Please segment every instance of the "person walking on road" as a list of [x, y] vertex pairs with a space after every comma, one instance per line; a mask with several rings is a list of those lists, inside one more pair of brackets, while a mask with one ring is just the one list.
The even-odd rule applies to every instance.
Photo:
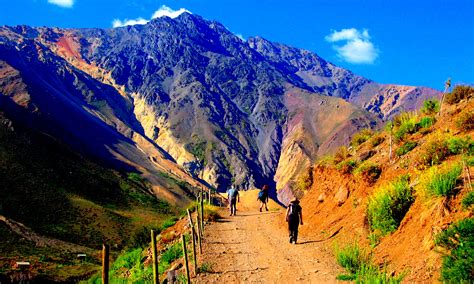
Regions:
[[289, 242], [292, 243], [292, 241], [295, 245], [297, 242], [298, 232], [298, 228], [299, 224], [303, 225], [302, 208], [299, 204], [300, 203], [298, 199], [294, 198], [295, 199], [291, 200], [288, 206], [286, 213], [286, 221], [288, 222], [289, 234]]
[[268, 185], [264, 185], [260, 191], [258, 195], [257, 201], [260, 201], [260, 206], [259, 211], [262, 212], [262, 208], [265, 207], [265, 210], [268, 211], [267, 203], [268, 203], [269, 196], [268, 191], [269, 191], [269, 187]]
[[239, 191], [233, 186], [232, 185], [228, 191], [227, 191], [229, 203], [230, 212], [230, 216], [236, 215], [236, 203], [239, 202], [240, 202], [239, 197]]

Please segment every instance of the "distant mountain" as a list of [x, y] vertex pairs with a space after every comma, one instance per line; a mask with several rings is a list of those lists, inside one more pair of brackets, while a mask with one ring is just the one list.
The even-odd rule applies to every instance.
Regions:
[[[259, 37], [243, 41], [230, 32], [220, 23], [185, 13], [174, 19], [162, 17], [145, 24], [112, 29], [81, 29], [35, 28], [24, 26], [0, 27], [0, 110], [15, 114], [4, 102], [27, 109], [30, 115], [15, 118], [30, 121], [31, 125], [116, 168], [136, 168], [152, 177], [161, 171], [167, 171], [196, 185], [208, 184], [224, 190], [231, 182], [245, 188], [274, 182], [281, 189], [298, 171], [317, 157], [347, 142], [352, 134], [364, 126], [373, 128], [402, 110], [415, 110], [425, 98], [441, 95], [438, 91], [426, 88], [379, 84], [330, 63], [311, 52], [268, 41]], [[180, 192], [168, 194], [166, 186], [156, 186], [155, 191], [169, 199], [176, 199]]]

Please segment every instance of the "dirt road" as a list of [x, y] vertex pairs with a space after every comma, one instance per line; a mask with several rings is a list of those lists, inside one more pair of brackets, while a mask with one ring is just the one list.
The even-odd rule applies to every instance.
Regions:
[[336, 283], [335, 276], [342, 271], [335, 262], [334, 257], [330, 255], [331, 247], [330, 242], [308, 238], [303, 235], [299, 237], [298, 244], [289, 244], [287, 231], [282, 221], [286, 210], [273, 203], [270, 206], [270, 211], [260, 213], [256, 204], [256, 192], [246, 192], [238, 205], [237, 216], [228, 217], [228, 212], [223, 210], [222, 213], [225, 217], [219, 222], [213, 223], [206, 227], [205, 236], [204, 252], [199, 265], [205, 264], [211, 267], [212, 272], [200, 274], [197, 279], [197, 283], [292, 283], [296, 282], [307, 283]]

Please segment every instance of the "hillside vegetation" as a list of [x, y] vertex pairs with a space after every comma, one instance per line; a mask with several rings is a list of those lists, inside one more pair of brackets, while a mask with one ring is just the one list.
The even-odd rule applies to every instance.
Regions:
[[[306, 189], [302, 204], [307, 216], [303, 232], [309, 234], [322, 234], [342, 228], [335, 241], [338, 247], [335, 251], [339, 263], [348, 269], [348, 275], [342, 275], [338, 278], [363, 282], [375, 279], [398, 283], [402, 278], [408, 281], [430, 281], [439, 280], [451, 282], [473, 281], [474, 251], [472, 236], [474, 231], [473, 212], [472, 168], [474, 164], [474, 87], [457, 86], [451, 93], [446, 94], [440, 114], [440, 102], [435, 99], [427, 100], [418, 112], [400, 113], [379, 132], [365, 130], [353, 136], [351, 144], [338, 149], [334, 155], [323, 158], [313, 167], [312, 174], [313, 180]], [[357, 240], [356, 245], [346, 240]], [[378, 266], [377, 273], [372, 270]]]
[[[15, 275], [12, 265], [15, 261], [25, 260], [33, 263], [35, 279], [54, 280], [67, 280], [78, 279], [99, 270], [98, 250], [103, 242], [109, 243], [114, 253], [130, 247], [140, 247], [149, 241], [149, 229], [161, 230], [163, 223], [173, 216], [177, 214], [177, 209], [165, 202], [155, 198], [145, 180], [137, 173], [120, 173], [103, 168], [73, 152], [67, 147], [46, 135], [29, 130], [13, 123], [0, 115], [0, 214], [8, 222], [0, 222], [0, 275]], [[28, 228], [27, 232], [20, 235], [7, 224], [15, 224], [19, 222]], [[85, 252], [91, 256], [80, 266], [75, 254]], [[36, 234], [45, 240], [39, 242], [30, 236]]]

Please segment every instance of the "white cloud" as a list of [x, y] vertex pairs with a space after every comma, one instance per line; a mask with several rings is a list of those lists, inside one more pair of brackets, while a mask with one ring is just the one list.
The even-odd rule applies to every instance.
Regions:
[[134, 25], [143, 25], [147, 23], [149, 21], [142, 18], [139, 18], [130, 20], [126, 19], [122, 21], [118, 19], [113, 20], [112, 24], [114, 28], [119, 27]]
[[183, 13], [188, 12], [186, 13], [191, 13], [191, 12], [184, 8], [180, 8], [179, 10], [173, 10], [165, 5], [162, 5], [161, 8], [154, 12], [152, 19], [153, 19], [165, 16], [172, 18], [176, 18], [177, 17]]
[[74, 0], [48, 0], [48, 3], [60, 6], [61, 7], [67, 8], [71, 8], [74, 4]]
[[333, 47], [337, 52], [338, 57], [347, 62], [357, 64], [372, 64], [377, 59], [379, 55], [379, 51], [370, 40], [370, 36], [367, 29], [360, 31], [354, 28], [348, 29], [343, 29], [339, 31], [333, 31], [333, 33], [325, 37], [325, 40], [333, 43], [341, 41], [345, 44], [341, 45], [333, 45]]
[[152, 19], [158, 18], [166, 16], [171, 18], [175, 18], [182, 14], [186, 12], [191, 14], [191, 12], [185, 8], [181, 8], [177, 10], [174, 10], [169, 7], [165, 5], [162, 5], [159, 9], [154, 12], [152, 16], [149, 20], [142, 18], [141, 17], [136, 19], [126, 19], [122, 21], [123, 20], [115, 19], [113, 20], [112, 25], [114, 28], [132, 25], [143, 25], [147, 23]]

